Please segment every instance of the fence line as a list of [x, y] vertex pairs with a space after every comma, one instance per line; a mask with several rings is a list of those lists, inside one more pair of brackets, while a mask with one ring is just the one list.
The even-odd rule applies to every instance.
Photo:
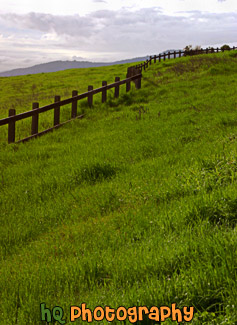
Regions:
[[[119, 97], [119, 87], [124, 84], [126, 84], [126, 92], [129, 92], [131, 87], [131, 81], [135, 82], [136, 89], [140, 89], [141, 87], [142, 70], [146, 70], [152, 63], [152, 59], [156, 64], [157, 60], [161, 63], [161, 59], [166, 60], [166, 56], [169, 59], [183, 56], [191, 56], [196, 55], [222, 52], [236, 49], [236, 47], [227, 49], [211, 48], [193, 50], [189, 50], [168, 52], [162, 54], [151, 56], [149, 60], [148, 59], [140, 64], [128, 67], [127, 72], [126, 79], [122, 80], [118, 77], [115, 77], [115, 82], [108, 85], [106, 81], [102, 81], [102, 87], [95, 89], [94, 90], [92, 85], [88, 85], [88, 91], [84, 93], [80, 94], [75, 90], [72, 93], [72, 97], [64, 100], [60, 100], [60, 96], [55, 96], [54, 103], [39, 108], [39, 102], [32, 103], [32, 110], [22, 113], [16, 115], [15, 109], [10, 109], [8, 117], [0, 120], [0, 126], [8, 124], [8, 143], [15, 143], [15, 123], [18, 121], [32, 116], [31, 135], [26, 138], [22, 139], [16, 142], [23, 142], [46, 133], [51, 131], [71, 121], [76, 118], [83, 118], [86, 114], [78, 115], [77, 112], [77, 102], [82, 99], [88, 98], [88, 105], [91, 109], [93, 105], [93, 95], [102, 92], [102, 96], [101, 100], [103, 104], [107, 99], [107, 90], [115, 88], [114, 95], [115, 99]], [[39, 114], [54, 109], [54, 126], [41, 132], [38, 132], [38, 128]], [[68, 104], [72, 104], [71, 111], [71, 119], [60, 124], [60, 107]]]
[[[24, 138], [16, 142], [23, 142], [51, 131], [71, 121], [76, 118], [82, 118], [86, 115], [84, 114], [78, 116], [77, 109], [77, 102], [82, 99], [88, 98], [88, 106], [92, 108], [93, 102], [93, 95], [102, 92], [102, 103], [106, 102], [107, 96], [107, 90], [115, 88], [114, 97], [117, 98], [119, 97], [119, 87], [124, 84], [126, 84], [126, 92], [130, 91], [130, 83], [133, 81], [137, 90], [141, 88], [141, 80], [142, 76], [140, 71], [135, 75], [127, 76], [127, 79], [122, 80], [118, 77], [115, 78], [115, 82], [111, 84], [107, 84], [107, 80], [102, 82], [102, 87], [95, 89], [90, 85], [87, 92], [78, 95], [78, 92], [75, 90], [72, 91], [72, 97], [64, 100], [60, 100], [60, 96], [55, 96], [54, 103], [41, 107], [39, 107], [39, 102], [34, 102], [32, 105], [32, 110], [22, 113], [16, 115], [16, 109], [10, 109], [8, 117], [0, 120], [0, 126], [8, 124], [8, 143], [15, 143], [15, 136], [16, 122], [25, 118], [32, 117], [31, 130], [31, 136]], [[48, 111], [54, 109], [54, 126], [41, 132], [38, 132], [39, 114]], [[71, 119], [63, 123], [60, 123], [60, 107], [68, 104], [72, 104], [71, 109]]]
[[217, 53], [226, 51], [235, 50], [237, 49], [234, 45], [233, 48], [226, 49], [214, 48], [199, 49], [195, 50], [195, 49], [186, 50], [180, 51], [182, 50], [177, 51], [169, 52], [171, 51], [161, 54], [152, 56], [151, 55], [149, 61], [148, 59], [142, 63], [131, 67], [129, 68], [134, 69], [139, 69], [141, 73], [142, 69], [145, 71], [149, 64], [151, 65], [153, 59], [155, 64], [156, 63], [158, 59], [160, 63], [161, 61], [161, 59], [166, 60], [166, 58], [171, 59], [172, 54], [174, 58], [180, 57], [183, 56], [190, 56], [204, 54]]

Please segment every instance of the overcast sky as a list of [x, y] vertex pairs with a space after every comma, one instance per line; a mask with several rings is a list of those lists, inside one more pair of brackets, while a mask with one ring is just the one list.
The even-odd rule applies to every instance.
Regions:
[[191, 44], [205, 46], [229, 44], [237, 46], [237, 0], [135, 0], [67, 0], [62, 3], [57, 0], [1, 0], [0, 17], [0, 71], [8, 70], [56, 60], [74, 60], [111, 61], [141, 56], [157, 54], [168, 49], [179, 49]]

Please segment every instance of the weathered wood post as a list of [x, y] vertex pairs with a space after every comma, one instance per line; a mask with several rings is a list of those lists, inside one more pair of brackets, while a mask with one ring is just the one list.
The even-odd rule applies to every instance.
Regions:
[[154, 57], [154, 63], [156, 63], [156, 54]]
[[174, 58], [176, 58], [176, 51], [174, 51], [173, 56], [174, 54]]
[[[55, 107], [54, 110], [54, 126], [59, 125], [60, 123], [60, 105], [59, 105]], [[56, 103], [60, 101], [60, 96], [55, 96], [54, 101]]]
[[164, 53], [163, 58], [164, 62], [166, 59], [166, 53]]
[[[39, 115], [37, 112], [36, 114], [32, 116], [32, 120], [31, 135], [34, 135], [38, 133], [38, 125]], [[38, 108], [39, 108], [39, 104], [38, 102], [34, 102], [32, 105], [32, 109], [34, 110]]]
[[129, 92], [131, 87], [131, 85], [130, 81], [127, 81], [126, 84], [126, 92]]
[[128, 67], [127, 70], [126, 78], [128, 78], [132, 76], [132, 71], [133, 67]]
[[217, 50], [216, 48], [217, 54], [219, 52], [219, 48], [217, 46]]
[[150, 56], [150, 61], [149, 62], [151, 66], [152, 60], [152, 56]]
[[208, 54], [208, 48], [206, 48], [206, 54]]
[[[119, 85], [117, 85], [115, 86], [114, 97], [117, 98], [119, 97]], [[120, 77], [115, 77], [115, 82], [116, 82], [120, 81]]]
[[179, 50], [179, 57], [181, 57], [181, 50]]
[[159, 62], [161, 62], [161, 54], [159, 54]]
[[[88, 94], [88, 106], [91, 108], [93, 105], [93, 94]], [[88, 91], [92, 91], [93, 90], [93, 86], [91, 85], [88, 86]]]
[[[10, 143], [14, 143], [15, 141], [15, 121], [10, 121], [8, 124], [8, 141], [9, 145]], [[16, 114], [16, 110], [14, 109], [9, 109], [9, 117], [17, 115]]]
[[143, 75], [140, 74], [139, 78], [135, 80], [135, 85], [136, 89], [140, 89], [141, 87], [141, 76]]
[[170, 50], [168, 53], [168, 59], [170, 59]]
[[[71, 114], [71, 118], [75, 118], [77, 115], [77, 100], [74, 100], [72, 103]], [[76, 97], [78, 95], [78, 91], [77, 90], [73, 90], [72, 93], [72, 97]]]
[[[128, 78], [132, 77], [133, 73], [133, 67], [128, 67], [127, 71], [126, 78]], [[129, 80], [130, 81], [126, 81], [126, 92], [130, 91], [131, 87], [131, 81]], [[139, 66], [139, 70], [140, 70], [142, 65], [140, 63]]]
[[[104, 88], [102, 91], [102, 103], [106, 102], [107, 96], [107, 88]], [[107, 86], [107, 81], [102, 81], [102, 85], [103, 87]]]

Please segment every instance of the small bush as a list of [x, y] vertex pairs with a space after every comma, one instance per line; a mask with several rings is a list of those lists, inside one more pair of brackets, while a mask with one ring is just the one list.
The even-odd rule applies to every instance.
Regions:
[[222, 51], [229, 50], [230, 50], [230, 46], [226, 44], [222, 46], [221, 49]]
[[185, 51], [184, 56], [191, 55], [202, 54], [201, 47], [202, 46], [196, 45], [193, 49], [192, 45], [189, 45], [185, 47], [184, 50]]

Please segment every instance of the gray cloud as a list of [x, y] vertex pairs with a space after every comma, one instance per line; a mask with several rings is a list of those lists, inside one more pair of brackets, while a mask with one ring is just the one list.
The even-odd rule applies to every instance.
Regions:
[[69, 16], [57, 16], [50, 14], [44, 14], [31, 12], [31, 13], [23, 15], [13, 14], [11, 13], [0, 16], [2, 20], [6, 21], [9, 24], [16, 28], [23, 29], [21, 30], [27, 29], [50, 33], [54, 32], [59, 35], [65, 34], [66, 35], [76, 36], [79, 31], [82, 36], [89, 37], [93, 33], [96, 23], [85, 17], [80, 17], [79, 15]]
[[[124, 8], [118, 11], [102, 10], [91, 13], [86, 16], [75, 15], [71, 16], [58, 16], [49, 14], [31, 13], [23, 15], [11, 14], [0, 15], [0, 25], [6, 26], [1, 38], [2, 49], [8, 52], [9, 59], [16, 53], [24, 53], [25, 58], [28, 54], [38, 64], [39, 55], [51, 58], [60, 59], [66, 56], [69, 60], [74, 56], [85, 57], [86, 52], [93, 60], [99, 55], [114, 60], [149, 54], [154, 54], [170, 48], [182, 48], [188, 44], [198, 45], [224, 43], [229, 43], [237, 41], [237, 13], [226, 13], [218, 14], [196, 11], [185, 12], [185, 15], [170, 16], [163, 14], [158, 7], [132, 11]], [[74, 52], [70, 57], [69, 51]]]

